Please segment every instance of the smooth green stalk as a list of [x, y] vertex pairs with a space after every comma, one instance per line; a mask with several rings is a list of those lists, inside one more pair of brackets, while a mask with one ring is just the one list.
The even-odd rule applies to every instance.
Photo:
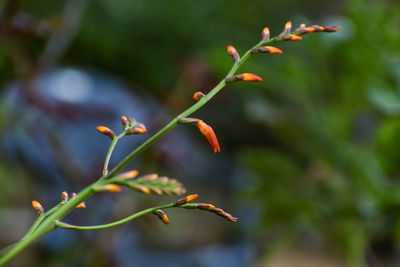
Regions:
[[135, 219], [144, 215], [150, 214], [154, 212], [159, 209], [166, 209], [175, 207], [186, 208], [190, 207], [191, 208], [195, 208], [197, 204], [189, 203], [177, 206], [173, 203], [146, 209], [136, 213], [123, 219], [110, 223], [101, 225], [91, 226], [79, 226], [73, 225], [58, 221], [55, 222], [57, 227], [66, 229], [81, 230], [98, 230], [110, 228], [121, 225]]
[[[252, 54], [251, 49], [264, 45], [270, 44], [276, 41], [274, 37], [266, 41], [262, 41], [250, 49], [236, 62], [234, 64], [224, 79], [213, 88], [208, 94], [203, 97], [196, 103], [173, 119], [164, 127], [138, 147], [127, 156], [105, 176], [104, 174], [108, 167], [109, 161], [118, 139], [123, 136], [114, 137], [107, 154], [104, 166], [103, 175], [98, 181], [90, 185], [80, 192], [75, 198], [71, 199], [63, 205], [56, 208], [53, 214], [44, 217], [31, 228], [33, 230], [28, 232], [23, 238], [12, 247], [5, 251], [0, 260], [0, 266], [7, 262], [27, 246], [46, 235], [56, 228], [56, 222], [62, 219], [73, 210], [80, 203], [85, 200], [94, 193], [93, 188], [96, 186], [106, 184], [108, 183], [107, 178], [111, 178], [115, 176], [130, 162], [137, 156], [148, 148], [154, 143], [178, 124], [178, 119], [186, 117], [190, 115], [196, 111], [209, 101], [214, 96], [227, 84], [225, 78], [234, 75], [239, 68]], [[155, 209], [159, 209], [160, 207], [145, 210], [129, 217], [127, 218], [135, 219], [132, 216], [136, 216], [138, 217], [151, 212]]]
[[108, 173], [108, 167], [111, 156], [116, 145], [120, 138], [121, 138], [126, 134], [126, 130], [124, 130], [120, 135], [116, 136], [114, 136], [112, 142], [106, 155], [105, 161], [104, 164], [103, 173], [103, 177], [107, 175]]

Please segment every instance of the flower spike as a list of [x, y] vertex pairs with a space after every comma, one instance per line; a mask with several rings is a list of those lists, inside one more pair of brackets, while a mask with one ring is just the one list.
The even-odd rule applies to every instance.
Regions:
[[203, 97], [205, 96], [205, 94], [199, 91], [198, 91], [196, 92], [195, 92], [193, 96], [193, 100], [197, 102]]
[[44, 209], [42, 205], [37, 201], [33, 200], [32, 203], [33, 208], [38, 211], [39, 214], [44, 213]]
[[112, 130], [107, 127], [103, 126], [97, 126], [97, 130], [101, 133], [111, 138], [112, 140], [116, 135]]
[[228, 45], [227, 47], [227, 51], [229, 55], [231, 55], [235, 63], [236, 62], [240, 59], [240, 58], [239, 54], [235, 48], [231, 45]]
[[218, 141], [214, 132], [211, 126], [208, 125], [201, 120], [195, 123], [195, 124], [204, 137], [205, 137], [214, 153], [219, 152], [220, 152], [220, 147]]

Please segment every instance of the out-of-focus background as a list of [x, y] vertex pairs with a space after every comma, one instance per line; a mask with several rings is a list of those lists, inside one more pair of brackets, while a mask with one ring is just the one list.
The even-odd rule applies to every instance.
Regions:
[[[251, 58], [240, 70], [260, 75], [264, 81], [257, 84], [241, 83], [230, 85], [194, 115], [213, 126], [223, 151], [215, 155], [195, 128], [179, 126], [129, 166], [144, 174], [155, 172], [179, 179], [191, 193], [199, 193], [201, 202], [210, 202], [240, 217], [236, 225], [206, 212], [189, 210], [167, 210], [172, 224], [166, 227], [154, 216], [148, 216], [116, 228], [97, 232], [78, 232], [57, 230], [27, 249], [10, 262], [10, 266], [331, 266], [400, 266], [400, 3], [394, 0], [378, 1], [357, 0], [339, 1], [265, 1], [215, 0], [193, 1], [35, 0], [5, 0], [1, 2], [0, 33], [0, 147], [0, 248], [18, 240], [34, 221], [36, 214], [29, 204], [34, 198], [48, 208], [58, 203], [62, 191], [78, 191], [99, 177], [110, 140], [96, 132], [95, 125], [106, 125], [118, 132], [121, 128], [119, 117], [124, 114], [145, 123], [150, 132], [145, 136], [123, 138], [112, 158], [112, 166], [173, 117], [191, 105], [193, 91], [207, 92], [226, 74], [232, 63], [225, 46], [232, 43], [241, 54], [258, 41], [263, 27], [269, 26], [273, 36], [281, 32], [286, 21], [291, 20], [296, 28], [300, 23], [342, 26], [342, 30], [332, 34], [309, 34], [300, 42], [279, 43], [284, 55], [258, 55]], [[109, 222], [154, 205], [175, 201], [176, 197], [145, 195], [127, 190], [117, 194], [99, 194], [87, 200], [87, 209], [75, 211], [64, 220], [69, 223], [88, 225]]]

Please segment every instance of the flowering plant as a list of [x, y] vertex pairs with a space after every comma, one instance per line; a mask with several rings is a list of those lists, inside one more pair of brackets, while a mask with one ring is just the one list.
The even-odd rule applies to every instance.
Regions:
[[147, 214], [156, 214], [165, 225], [170, 223], [164, 209], [173, 208], [198, 209], [205, 210], [216, 214], [232, 222], [236, 222], [238, 219], [209, 203], [192, 203], [199, 196], [195, 194], [184, 197], [174, 202], [140, 211], [120, 220], [106, 224], [91, 226], [80, 226], [68, 224], [60, 221], [76, 208], [86, 208], [85, 202], [91, 195], [101, 192], [119, 192], [125, 187], [147, 194], [170, 194], [179, 195], [184, 193], [185, 189], [181, 183], [176, 180], [156, 174], [139, 175], [138, 170], [132, 170], [121, 173], [122, 169], [130, 162], [147, 149], [159, 139], [179, 124], [184, 125], [190, 124], [195, 125], [207, 141], [214, 153], [220, 152], [220, 146], [212, 127], [200, 119], [188, 117], [203, 106], [228, 84], [239, 81], [250, 82], [262, 82], [261, 78], [255, 74], [247, 73], [235, 74], [252, 54], [279, 54], [283, 52], [278, 48], [270, 45], [277, 42], [302, 40], [302, 35], [314, 32], [335, 32], [341, 28], [337, 26], [307, 26], [303, 23], [296, 29], [292, 31], [292, 22], [286, 22], [283, 32], [274, 38], [270, 38], [269, 27], [264, 28], [261, 34], [262, 38], [257, 44], [240, 56], [237, 50], [231, 44], [227, 48], [227, 52], [233, 59], [234, 64], [226, 75], [209, 93], [195, 92], [193, 98], [196, 103], [171, 120], [169, 123], [139, 146], [128, 155], [113, 168], [109, 171], [109, 162], [114, 149], [121, 138], [130, 135], [145, 134], [147, 130], [145, 125], [131, 118], [123, 116], [121, 118], [123, 129], [118, 135], [112, 130], [105, 126], [98, 126], [97, 130], [112, 140], [105, 158], [102, 176], [95, 182], [85, 188], [77, 194], [62, 192], [60, 202], [46, 211], [42, 205], [36, 200], [32, 201], [32, 206], [38, 213], [38, 218], [26, 234], [16, 243], [4, 249], [0, 254], [0, 265], [4, 264], [33, 242], [45, 236], [57, 228], [76, 230], [97, 230], [109, 228], [120, 225]]

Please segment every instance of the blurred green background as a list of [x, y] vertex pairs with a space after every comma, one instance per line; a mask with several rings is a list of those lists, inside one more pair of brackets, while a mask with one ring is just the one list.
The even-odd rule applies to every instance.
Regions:
[[[175, 1], [113, 0], [21, 1], [3, 1], [0, 34], [0, 79], [4, 96], [10, 93], [6, 86], [15, 81], [28, 83], [42, 73], [65, 67], [72, 67], [94, 72], [120, 80], [132, 93], [150, 100], [165, 116], [160, 125], [192, 104], [191, 96], [197, 89], [207, 93], [228, 71], [232, 63], [225, 46], [232, 43], [241, 54], [258, 41], [262, 28], [268, 25], [273, 36], [281, 32], [286, 21], [291, 20], [296, 28], [299, 23], [342, 26], [342, 30], [331, 34], [319, 33], [306, 35], [301, 42], [278, 43], [278, 47], [285, 52], [281, 55], [258, 55], [251, 58], [239, 71], [254, 73], [264, 78], [261, 84], [232, 84], [195, 115], [213, 126], [221, 145], [222, 153], [215, 155], [206, 150], [204, 161], [218, 165], [207, 173], [208, 180], [190, 169], [201, 162], [191, 162], [185, 172], [195, 180], [182, 176], [181, 167], [170, 168], [165, 159], [157, 157], [157, 151], [143, 157], [138, 166], [145, 171], [163, 171], [179, 177], [190, 192], [200, 192], [203, 201], [215, 203], [240, 217], [238, 224], [233, 226], [208, 214], [171, 211], [171, 219], [178, 218], [169, 228], [159, 226], [159, 222], [130, 224], [142, 237], [136, 247], [143, 247], [155, 253], [169, 252], [172, 256], [164, 261], [179, 262], [180, 252], [201, 250], [206, 246], [216, 254], [207, 254], [211, 261], [223, 253], [212, 244], [244, 244], [245, 249], [231, 251], [245, 255], [236, 265], [212, 265], [205, 263], [180, 262], [181, 266], [400, 266], [400, 249], [400, 3], [394, 0], [380, 1], [355, 0], [341, 1], [247, 1], [233, 0]], [[20, 160], [10, 159], [8, 150], [3, 149], [0, 166], [0, 243], [2, 247], [17, 240], [35, 215], [29, 206], [32, 199], [42, 200], [44, 194], [58, 195], [64, 188], [48, 187], [51, 177], [40, 180], [44, 173], [24, 167], [29, 159]], [[29, 262], [31, 266], [99, 266], [152, 266], [151, 261], [125, 261], [110, 247], [125, 233], [118, 229], [100, 233], [80, 234], [70, 242], [62, 243], [59, 249], [48, 249], [64, 235], [27, 249], [15, 262], [15, 266]], [[115, 220], [135, 208], [146, 207], [172, 198], [130, 197], [131, 192], [125, 192], [118, 196], [112, 196], [109, 210], [114, 210]], [[22, 119], [3, 107], [0, 120], [3, 133], [19, 124]], [[189, 143], [186, 149], [193, 151], [200, 147], [208, 149], [202, 137], [189, 130], [195, 144]], [[79, 224], [90, 224], [89, 215], [79, 210]], [[89, 183], [75, 178], [74, 191]], [[7, 143], [7, 135], [3, 134], [3, 143]], [[151, 253], [141, 258], [152, 259]], [[152, 120], [143, 122], [151, 127]]]

